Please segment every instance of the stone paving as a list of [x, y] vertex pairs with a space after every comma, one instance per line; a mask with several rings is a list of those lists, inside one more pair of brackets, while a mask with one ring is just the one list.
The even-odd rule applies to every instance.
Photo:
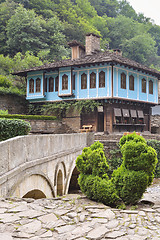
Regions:
[[81, 194], [76, 194], [64, 196], [62, 198], [50, 199], [41, 199], [37, 200], [31, 199], [15, 199], [17, 198], [0, 199], [0, 240], [55, 240], [84, 240], [88, 239], [97, 240], [113, 239], [120, 240], [145, 240], [149, 239], [156, 240], [160, 239], [160, 211], [159, 192], [158, 187], [156, 190], [152, 189], [147, 191], [144, 196], [144, 200], [147, 199], [151, 200], [155, 203], [152, 207], [148, 205], [139, 205], [137, 209], [133, 210], [119, 210], [108, 207], [100, 203], [96, 203], [87, 199], [86, 197]]

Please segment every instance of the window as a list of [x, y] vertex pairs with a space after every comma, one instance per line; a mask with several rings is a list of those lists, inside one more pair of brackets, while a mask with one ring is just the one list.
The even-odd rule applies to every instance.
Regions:
[[145, 93], [146, 93], [146, 79], [143, 78], [142, 81], [142, 92]]
[[55, 92], [59, 91], [58, 90], [59, 80], [58, 75], [55, 79]]
[[34, 93], [34, 81], [35, 80], [31, 79], [29, 81], [29, 93]]
[[130, 90], [134, 91], [134, 77], [135, 76], [131, 75], [129, 77], [129, 90]]
[[73, 80], [72, 85], [73, 83], [72, 87], [74, 91], [75, 89], [75, 73], [73, 76]]
[[149, 82], [149, 94], [153, 94], [153, 81], [151, 79]]
[[126, 75], [127, 74], [123, 73], [121, 75], [121, 87], [122, 89], [126, 89]]
[[62, 77], [62, 90], [68, 90], [68, 77], [65, 73]]
[[47, 78], [44, 78], [44, 92], [47, 92]]
[[36, 92], [41, 92], [41, 80], [42, 79], [38, 78], [36, 80]]
[[99, 88], [104, 88], [105, 86], [105, 72], [101, 71], [99, 74]]
[[96, 88], [96, 75], [93, 71], [90, 75], [90, 88]]
[[81, 76], [81, 89], [87, 89], [87, 76], [84, 72]]
[[53, 92], [54, 90], [54, 80], [51, 76], [49, 79], [49, 92]]

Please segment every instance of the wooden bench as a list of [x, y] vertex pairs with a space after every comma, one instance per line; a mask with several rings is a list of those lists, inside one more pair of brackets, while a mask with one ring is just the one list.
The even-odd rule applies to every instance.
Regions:
[[91, 132], [92, 130], [92, 125], [84, 125], [83, 124], [82, 129], [80, 129], [81, 134], [83, 132]]

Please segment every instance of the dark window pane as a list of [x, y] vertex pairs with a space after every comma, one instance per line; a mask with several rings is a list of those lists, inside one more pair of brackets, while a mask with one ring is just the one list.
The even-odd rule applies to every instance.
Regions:
[[73, 84], [72, 82], [73, 86], [72, 84], [73, 88], [72, 86], [73, 90], [75, 90], [75, 73], [73, 76]]
[[58, 75], [55, 79], [55, 92], [59, 91], [58, 90], [59, 80]]
[[81, 89], [87, 89], [87, 76], [84, 72], [81, 76]]
[[29, 93], [34, 93], [34, 81], [35, 80], [31, 79], [29, 81]]
[[54, 80], [51, 76], [49, 79], [49, 92], [53, 92], [54, 90]]
[[99, 88], [104, 88], [105, 86], [105, 72], [101, 71], [99, 74]]
[[93, 71], [90, 75], [90, 88], [96, 88], [96, 75]]
[[41, 80], [42, 79], [38, 78], [36, 80], [36, 92], [41, 92]]
[[65, 73], [62, 77], [62, 90], [68, 90], [68, 77]]
[[122, 89], [126, 89], [126, 75], [127, 74], [123, 73], [121, 75], [121, 87]]
[[47, 92], [47, 78], [45, 78], [44, 81], [44, 92]]
[[153, 94], [153, 81], [151, 79], [149, 82], [149, 94]]
[[135, 76], [131, 75], [129, 77], [129, 90], [130, 90], [134, 91], [134, 77]]
[[146, 80], [144, 79], [142, 79], [142, 92], [145, 93], [146, 93]]

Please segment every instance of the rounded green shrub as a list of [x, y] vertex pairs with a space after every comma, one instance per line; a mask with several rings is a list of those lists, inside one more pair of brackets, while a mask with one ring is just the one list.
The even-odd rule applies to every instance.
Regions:
[[29, 123], [24, 121], [25, 120], [16, 120], [10, 119], [0, 118], [0, 141], [4, 141], [5, 140], [16, 136], [27, 135], [31, 129], [31, 127]]
[[114, 184], [119, 196], [125, 204], [134, 204], [138, 202], [142, 196], [148, 186], [152, 183], [154, 175], [155, 168], [157, 163], [157, 156], [156, 152], [152, 147], [148, 146], [145, 140], [140, 136], [136, 135], [134, 133], [127, 136], [123, 136], [120, 142], [123, 159], [122, 165], [118, 169], [113, 172], [112, 177], [112, 181]]
[[84, 148], [81, 155], [79, 156], [78, 157], [76, 161], [76, 165], [80, 173], [78, 181], [81, 189], [83, 193], [85, 193], [87, 197], [93, 200], [102, 202], [107, 205], [114, 206], [118, 203], [119, 199], [119, 198], [116, 193], [114, 186], [111, 181], [110, 181], [108, 176], [107, 173], [109, 167], [103, 150], [103, 146], [100, 142], [96, 142], [88, 148]]
[[103, 146], [100, 142], [96, 142], [88, 148], [84, 148], [81, 155], [76, 159], [76, 165], [80, 173], [78, 181], [82, 192], [86, 194], [88, 198], [97, 201], [101, 202], [107, 205], [113, 206], [117, 206], [124, 203], [127, 204], [135, 204], [139, 201], [146, 189], [151, 183], [153, 179], [154, 175], [155, 168], [157, 163], [157, 156], [156, 152], [152, 147], [148, 146], [144, 138], [133, 133], [129, 135], [123, 136], [120, 140], [120, 144], [122, 156], [123, 161], [120, 167], [114, 171], [110, 180], [107, 174], [108, 168], [109, 167], [104, 154], [103, 150]]
[[141, 136], [137, 135], [134, 131], [134, 133], [125, 135], [121, 137], [123, 138], [121, 138], [119, 143], [120, 145], [121, 148], [126, 142], [133, 140], [131, 141], [137, 142], [141, 142], [146, 143], [145, 139]]

